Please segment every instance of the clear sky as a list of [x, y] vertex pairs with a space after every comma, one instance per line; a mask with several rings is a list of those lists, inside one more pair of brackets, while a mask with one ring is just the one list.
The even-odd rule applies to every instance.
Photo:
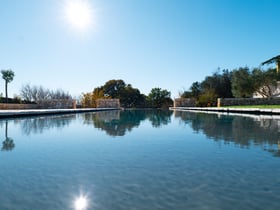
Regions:
[[[280, 29], [279, 25], [280, 15], [280, 0], [89, 0], [0, 0], [0, 69], [12, 69], [15, 73], [14, 81], [9, 84], [9, 96], [19, 95], [21, 87], [26, 84], [39, 85], [51, 89], [62, 89], [77, 97], [84, 92], [89, 92], [111, 79], [122, 79], [145, 94], [149, 93], [152, 88], [159, 87], [171, 91], [173, 97], [178, 96], [179, 91], [187, 90], [194, 81], [201, 81], [208, 75], [212, 75], [218, 68], [231, 70], [240, 66], [257, 67], [265, 60], [280, 54]], [[75, 16], [73, 11], [80, 6], [76, 1], [80, 1], [85, 8], [80, 9], [81, 13]], [[4, 93], [4, 81], [0, 81], [0, 92]]]

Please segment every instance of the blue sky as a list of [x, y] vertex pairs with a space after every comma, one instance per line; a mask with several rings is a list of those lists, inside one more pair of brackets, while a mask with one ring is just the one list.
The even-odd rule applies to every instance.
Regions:
[[[68, 0], [0, 0], [0, 69], [12, 69], [15, 73], [14, 81], [9, 84], [9, 97], [20, 93], [21, 87], [26, 84], [37, 85], [52, 89], [62, 89], [77, 97], [84, 92], [89, 92], [111, 79], [123, 79], [127, 84], [131, 84], [145, 94], [149, 93], [152, 88], [158, 87], [172, 91], [172, 97], [177, 97], [179, 92], [188, 89], [194, 81], [201, 81], [208, 75], [212, 75], [218, 68], [230, 70], [242, 66], [257, 67], [265, 60], [280, 54], [279, 38], [280, 0], [87, 0], [79, 0], [88, 2], [92, 16], [90, 27], [82, 31], [74, 27], [66, 20], [64, 8]], [[4, 93], [4, 81], [0, 81], [0, 92]]]

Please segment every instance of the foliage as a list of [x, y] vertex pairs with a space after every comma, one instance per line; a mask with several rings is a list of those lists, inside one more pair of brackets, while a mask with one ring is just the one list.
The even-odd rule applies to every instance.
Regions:
[[139, 107], [143, 107], [145, 104], [145, 96], [139, 92], [141, 91], [137, 90], [139, 89], [133, 88], [130, 84], [125, 87], [125, 88], [120, 91], [120, 98], [121, 106], [123, 107], [132, 108]]
[[[131, 84], [127, 84], [122, 80], [109, 80], [102, 86], [94, 88], [93, 92], [88, 93], [84, 93], [81, 101], [82, 107], [96, 107], [96, 99], [105, 98], [116, 98], [120, 99], [120, 103], [122, 107], [127, 108], [136, 108], [155, 107], [157, 108], [165, 106], [169, 106], [172, 101], [170, 98], [170, 93], [166, 90], [161, 90], [159, 87], [159, 91], [152, 90], [150, 97], [143, 94], [137, 88], [133, 88]], [[158, 95], [153, 95], [156, 91]]]
[[234, 97], [243, 97], [241, 98], [247, 97], [251, 97], [253, 94], [255, 89], [254, 86], [250, 71], [248, 67], [241, 67], [238, 69], [234, 69], [232, 73], [232, 90]]
[[190, 91], [186, 91], [182, 94], [181, 95], [182, 98], [195, 98], [197, 101], [197, 105], [200, 106], [207, 106], [216, 104], [217, 98], [229, 98], [233, 97], [231, 89], [231, 83], [232, 73], [228, 70], [223, 69], [221, 73], [219, 69], [212, 76], [208, 76], [201, 82], [197, 82], [197, 81], [192, 84], [190, 88]]
[[108, 80], [103, 86], [94, 88], [94, 90], [90, 93], [84, 93], [82, 99], [82, 106], [85, 107], [96, 107], [96, 100], [102, 98], [119, 98], [121, 106], [127, 108], [131, 108], [144, 107], [146, 103], [146, 99], [145, 95], [141, 94], [140, 92], [137, 88], [133, 88], [131, 84], [127, 84], [122, 80]]
[[155, 108], [166, 108], [172, 105], [173, 102], [171, 98], [171, 93], [165, 89], [157, 88], [153, 88], [150, 92], [147, 98], [150, 105]]
[[257, 93], [263, 97], [271, 97], [272, 95], [272, 89], [276, 87], [279, 76], [276, 71], [275, 69], [269, 69], [265, 71], [264, 71], [259, 68], [254, 68], [251, 72], [248, 67], [244, 67], [246, 68], [241, 68], [233, 70], [232, 83], [232, 91], [235, 97], [250, 97], [255, 93]]
[[72, 96], [68, 93], [60, 89], [54, 90], [47, 89], [41, 86], [30, 86], [29, 84], [22, 86], [20, 93], [21, 96], [24, 100], [29, 101], [36, 102], [45, 100], [64, 99], [72, 99]]
[[263, 97], [271, 97], [272, 95], [272, 89], [275, 89], [277, 86], [277, 77], [278, 75], [275, 69], [269, 69], [266, 71], [262, 71], [262, 70], [258, 68], [254, 68], [252, 72], [252, 78], [254, 89], [255, 92], [259, 94]]
[[247, 67], [241, 67], [230, 71], [226, 69], [220, 71], [219, 69], [214, 73], [210, 76], [205, 77], [205, 79], [201, 82], [194, 82], [191, 86], [189, 90], [182, 93], [180, 95], [181, 98], [195, 98], [197, 101], [197, 105], [202, 106], [215, 106], [216, 104], [217, 98], [248, 97], [252, 97], [256, 93], [264, 97], [271, 97], [274, 91], [277, 86], [277, 83], [280, 79], [280, 74], [276, 73], [276, 69], [269, 69], [265, 71], [259, 68], [255, 68], [251, 70]]
[[209, 91], [216, 95], [216, 97], [223, 98], [230, 98], [232, 97], [231, 86], [231, 73], [227, 70], [223, 70], [221, 74], [219, 71], [219, 70], [216, 72], [211, 76], [207, 76], [201, 84], [201, 93], [204, 94], [205, 92], [209, 92]]
[[216, 93], [214, 89], [208, 89], [204, 91], [199, 97], [197, 103], [198, 106], [205, 106], [203, 107], [208, 106], [208, 107], [211, 106], [216, 106], [217, 98], [218, 98]]
[[5, 88], [6, 102], [8, 102], [8, 83], [10, 83], [13, 79], [15, 75], [13, 71], [10, 69], [6, 70], [1, 70], [2, 76], [2, 77], [5, 81]]
[[110, 80], [105, 83], [105, 84], [102, 88], [104, 95], [105, 96], [112, 98], [119, 98], [121, 94], [121, 93], [126, 86], [125, 82], [122, 80]]
[[200, 83], [196, 81], [197, 82], [194, 82], [190, 88], [191, 92], [191, 96], [195, 98], [198, 98], [202, 91], [201, 87], [201, 83]]

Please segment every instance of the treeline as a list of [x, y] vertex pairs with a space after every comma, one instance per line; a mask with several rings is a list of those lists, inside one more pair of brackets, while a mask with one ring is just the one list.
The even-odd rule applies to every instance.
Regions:
[[203, 81], [199, 82], [197, 81], [192, 84], [188, 91], [180, 92], [180, 98], [192, 98], [196, 99], [198, 106], [216, 106], [217, 98], [241, 98], [252, 97], [255, 93], [263, 97], [271, 97], [273, 93], [273, 89], [275, 89], [278, 81], [280, 80], [280, 75], [276, 71], [276, 69], [269, 69], [265, 71], [259, 68], [254, 68], [250, 69], [247, 67], [239, 67], [241, 68], [234, 69], [230, 71], [226, 69], [217, 71], [211, 76], [207, 76]]
[[32, 86], [28, 84], [23, 86], [22, 87], [20, 93], [21, 99], [25, 100], [23, 101], [33, 102], [37, 103], [38, 102], [46, 100], [63, 99], [72, 99], [72, 97], [69, 93], [62, 90], [61, 89], [53, 90], [39, 86], [34, 85]]
[[167, 108], [173, 105], [173, 102], [171, 98], [171, 92], [164, 89], [158, 88], [153, 88], [147, 96], [139, 91], [139, 89], [135, 88], [130, 84], [126, 84], [124, 81], [119, 79], [120, 80], [111, 80], [107, 81], [103, 86], [97, 87], [91, 92], [82, 94], [81, 106], [87, 108], [92, 107], [96, 107], [96, 99], [109, 98], [116, 98], [120, 99], [121, 107], [128, 108]]

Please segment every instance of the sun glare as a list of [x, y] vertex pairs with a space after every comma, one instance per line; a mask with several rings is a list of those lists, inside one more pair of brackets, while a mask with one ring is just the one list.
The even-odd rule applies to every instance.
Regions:
[[90, 4], [88, 0], [69, 0], [64, 2], [64, 15], [66, 20], [72, 27], [77, 29], [80, 30], [85, 30], [90, 28], [93, 23], [93, 11]]
[[88, 206], [88, 202], [86, 197], [82, 196], [81, 196], [75, 200], [75, 205], [74, 203], [75, 207], [75, 210], [86, 210], [87, 206]]

